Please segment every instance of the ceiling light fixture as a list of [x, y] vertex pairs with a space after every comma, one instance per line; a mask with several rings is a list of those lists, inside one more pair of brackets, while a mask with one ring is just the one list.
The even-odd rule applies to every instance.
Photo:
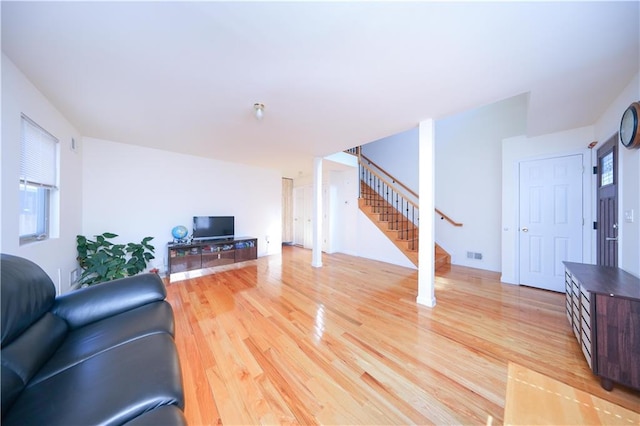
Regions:
[[261, 121], [264, 115], [264, 108], [265, 108], [264, 104], [260, 103], [255, 103], [254, 106], [254, 111], [256, 118], [257, 119]]

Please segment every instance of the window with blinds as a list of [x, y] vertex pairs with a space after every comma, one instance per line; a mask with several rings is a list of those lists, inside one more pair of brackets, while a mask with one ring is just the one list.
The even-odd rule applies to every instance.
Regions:
[[26, 116], [22, 115], [21, 120], [21, 144], [19, 184], [20, 192], [20, 206], [19, 231], [21, 244], [49, 238], [50, 209], [52, 192], [57, 190], [58, 140]]

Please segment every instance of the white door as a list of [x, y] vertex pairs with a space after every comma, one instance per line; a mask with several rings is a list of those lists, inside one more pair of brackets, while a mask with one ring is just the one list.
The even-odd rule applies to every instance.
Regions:
[[582, 155], [567, 156], [519, 162], [519, 268], [520, 284], [561, 292], [564, 292], [564, 266], [562, 261], [582, 262], [582, 233], [583, 223], [582, 176], [583, 172]]
[[304, 238], [303, 247], [308, 249], [312, 249], [313, 245], [313, 225], [314, 197], [314, 193], [313, 188], [310, 184], [309, 186], [304, 187]]
[[293, 241], [295, 245], [304, 246], [304, 237], [305, 215], [305, 192], [303, 187], [294, 188], [294, 204], [293, 208], [294, 224], [294, 241]]
[[310, 185], [308, 186], [294, 188], [294, 244], [307, 248], [312, 248], [313, 242], [312, 213], [313, 215], [313, 189]]

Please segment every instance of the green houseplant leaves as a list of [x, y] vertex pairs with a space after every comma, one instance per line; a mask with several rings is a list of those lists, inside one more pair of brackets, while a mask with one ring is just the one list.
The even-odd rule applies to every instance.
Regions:
[[80, 284], [89, 285], [112, 280], [138, 274], [144, 270], [150, 260], [155, 258], [154, 254], [155, 248], [149, 243], [154, 237], [146, 237], [139, 243], [115, 244], [111, 240], [119, 236], [117, 234], [106, 232], [95, 236], [96, 240], [91, 240], [81, 235], [77, 235], [77, 259], [83, 271], [79, 279]]

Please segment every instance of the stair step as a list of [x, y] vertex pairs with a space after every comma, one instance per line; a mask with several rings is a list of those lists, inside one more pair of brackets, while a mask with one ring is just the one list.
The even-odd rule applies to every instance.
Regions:
[[419, 236], [418, 229], [406, 230], [394, 230], [390, 229], [385, 231], [389, 238], [396, 239], [402, 241], [417, 240]]
[[381, 220], [392, 222], [390, 221], [397, 222], [395, 221], [402, 222], [406, 221], [403, 216], [399, 213], [390, 211], [386, 212], [377, 212], [375, 211], [371, 214], [375, 214], [380, 216]]
[[399, 231], [413, 230], [417, 230], [419, 228], [409, 221], [400, 221], [398, 222], [394, 221], [388, 222], [390, 221], [386, 221], [388, 224], [390, 230]]
[[435, 271], [446, 270], [446, 268], [450, 268], [451, 264], [451, 257], [448, 252], [447, 252], [441, 247], [437, 244], [435, 244], [435, 248], [434, 265]]

